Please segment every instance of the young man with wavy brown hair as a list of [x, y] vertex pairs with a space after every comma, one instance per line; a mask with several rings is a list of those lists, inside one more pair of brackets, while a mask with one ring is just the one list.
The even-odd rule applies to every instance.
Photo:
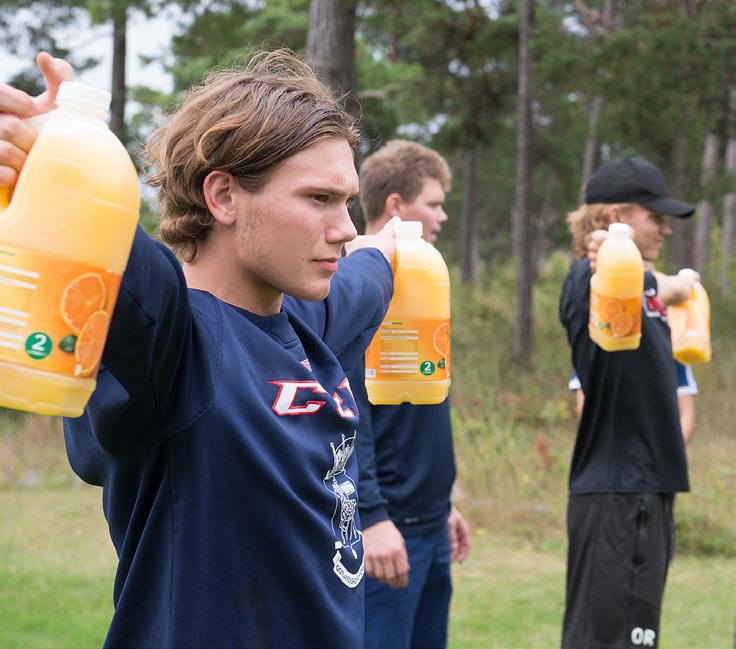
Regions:
[[[287, 51], [260, 54], [244, 69], [215, 72], [189, 93], [173, 116], [153, 134], [146, 149], [151, 183], [158, 188], [162, 208], [161, 237], [184, 257], [183, 268], [169, 249], [138, 230], [120, 291], [95, 392], [82, 417], [65, 421], [65, 438], [71, 466], [85, 481], [102, 486], [106, 518], [119, 559], [114, 589], [115, 609], [105, 647], [335, 647], [359, 649], [363, 640], [363, 547], [357, 509], [355, 444], [358, 412], [345, 371], [358, 361], [385, 313], [392, 289], [393, 238], [388, 231], [351, 244], [351, 256], [340, 261], [341, 249], [356, 237], [347, 204], [359, 191], [352, 150], [357, 138], [356, 126], [305, 64]], [[0, 183], [12, 186], [35, 136], [20, 118], [51, 109], [59, 82], [72, 76], [68, 64], [41, 54], [38, 61], [50, 87], [47, 96], [35, 99], [6, 86], [0, 87], [0, 131], [6, 139], [0, 150]]]

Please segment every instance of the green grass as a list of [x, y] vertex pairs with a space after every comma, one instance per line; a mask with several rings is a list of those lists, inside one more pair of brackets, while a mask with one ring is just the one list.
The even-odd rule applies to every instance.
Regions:
[[450, 621], [450, 647], [457, 649], [474, 649], [525, 647], [557, 647], [559, 635], [564, 597], [564, 550], [561, 546], [555, 551], [539, 551], [529, 543], [511, 543], [509, 539], [476, 531], [473, 537], [474, 544], [470, 558], [454, 570], [454, 592]]
[[[5, 649], [83, 649], [101, 646], [112, 612], [112, 585], [116, 561], [101, 511], [99, 489], [70, 482], [66, 486], [17, 489], [0, 492], [0, 508], [4, 518], [0, 533], [0, 648]], [[462, 565], [455, 567], [455, 592], [451, 611], [450, 645], [451, 649], [550, 649], [558, 647], [564, 601], [565, 543], [523, 541], [476, 526], [471, 557]], [[728, 558], [677, 556], [671, 568], [665, 599], [660, 649], [727, 649], [732, 639], [735, 604], [736, 562]]]
[[20, 489], [0, 492], [0, 511], [4, 512], [0, 532], [0, 646], [4, 649], [83, 649], [101, 646], [112, 614], [112, 587], [116, 559], [105, 525], [101, 509], [99, 489], [73, 483], [70, 479], [65, 487]]

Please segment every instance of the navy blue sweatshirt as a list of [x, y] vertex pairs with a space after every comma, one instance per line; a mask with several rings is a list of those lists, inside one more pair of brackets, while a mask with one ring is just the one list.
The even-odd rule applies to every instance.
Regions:
[[173, 254], [138, 230], [118, 300], [95, 392], [82, 417], [65, 421], [65, 437], [70, 464], [83, 480], [103, 486], [104, 511], [119, 559], [114, 588], [115, 609], [105, 647], [360, 648], [363, 643], [363, 548], [356, 502], [357, 464], [354, 450], [358, 411], [343, 369], [357, 363], [385, 313], [392, 290], [392, 272], [384, 257], [377, 250], [359, 251], [342, 261], [327, 300], [312, 304], [286, 299], [280, 314], [263, 318], [221, 301], [205, 291], [187, 289], [180, 267]]
[[405, 537], [423, 533], [445, 522], [450, 509], [450, 495], [455, 476], [455, 469], [449, 407], [449, 399], [438, 405], [422, 405], [374, 406], [368, 401], [364, 381], [364, 364], [348, 374], [361, 414], [359, 425], [357, 448], [360, 475], [359, 490], [359, 508], [363, 528], [388, 519], [392, 520]]

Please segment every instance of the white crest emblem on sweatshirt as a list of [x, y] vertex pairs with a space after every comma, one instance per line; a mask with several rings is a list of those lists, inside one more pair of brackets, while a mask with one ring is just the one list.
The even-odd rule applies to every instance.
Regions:
[[[346, 438], [343, 433], [341, 443], [337, 446], [330, 442], [333, 458], [333, 465], [323, 479], [324, 486], [335, 496], [335, 508], [331, 518], [333, 532], [335, 536], [333, 563], [333, 571], [346, 586], [353, 588], [358, 586], [364, 574], [364, 561], [362, 541], [362, 532], [358, 529], [355, 518], [357, 509], [357, 492], [355, 483], [346, 472], [346, 466], [354, 451], [356, 436]], [[352, 564], [353, 570], [349, 569]]]

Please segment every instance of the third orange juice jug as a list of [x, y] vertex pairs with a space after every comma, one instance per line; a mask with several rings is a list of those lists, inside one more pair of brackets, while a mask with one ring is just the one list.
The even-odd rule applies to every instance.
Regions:
[[[689, 299], [679, 304], [670, 305], [667, 310], [667, 315], [670, 326], [673, 351], [673, 356], [681, 363], [689, 365], [700, 363], [709, 362], [711, 358], [710, 325], [710, 304], [706, 291], [700, 283], [696, 282]], [[695, 273], [692, 269], [682, 269], [679, 274]]]
[[0, 406], [50, 415], [80, 416], [96, 384], [95, 379], [123, 272], [127, 262], [138, 219], [140, 201], [137, 172], [125, 148], [103, 121], [110, 103], [109, 93], [77, 83], [63, 82], [58, 92], [57, 104], [32, 147], [9, 203], [7, 191], [0, 194]]
[[395, 224], [397, 250], [394, 263], [394, 294], [385, 318], [366, 353], [365, 381], [369, 400], [374, 404], [399, 404], [406, 401], [415, 404], [437, 404], [447, 398], [450, 382], [450, 285], [448, 269], [439, 251], [421, 238], [422, 226], [420, 222], [406, 221]]
[[598, 251], [596, 271], [591, 278], [590, 287], [589, 335], [598, 346], [607, 351], [633, 350], [639, 347], [641, 335], [641, 318], [644, 281], [643, 261], [640, 252], [631, 237], [632, 231], [628, 224], [614, 223], [609, 226], [609, 235]]

